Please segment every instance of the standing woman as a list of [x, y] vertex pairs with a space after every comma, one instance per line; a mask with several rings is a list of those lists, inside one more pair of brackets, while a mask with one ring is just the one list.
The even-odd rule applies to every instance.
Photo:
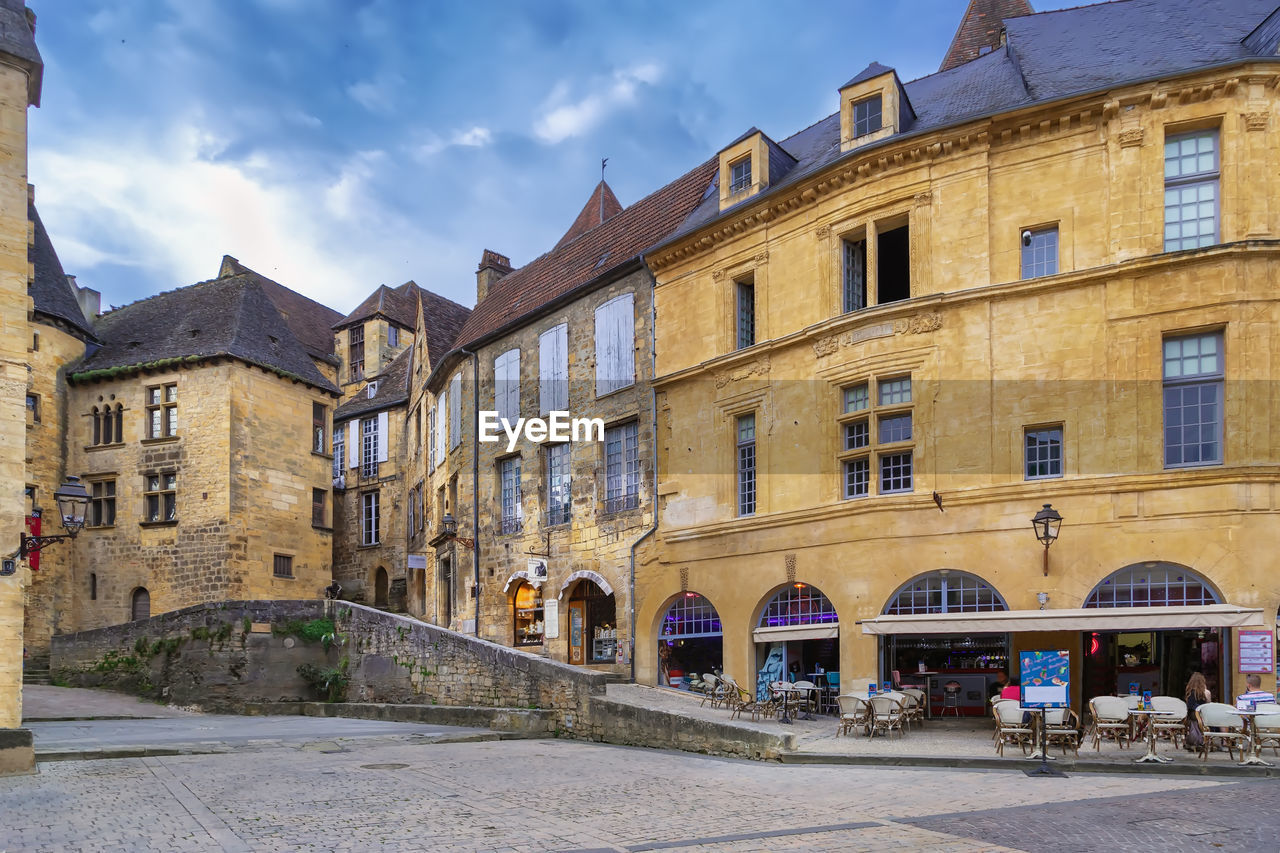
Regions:
[[1186, 686], [1185, 699], [1188, 710], [1188, 721], [1186, 743], [1186, 749], [1199, 748], [1203, 743], [1203, 734], [1200, 729], [1195, 713], [1199, 706], [1212, 701], [1212, 696], [1202, 672], [1193, 672]]

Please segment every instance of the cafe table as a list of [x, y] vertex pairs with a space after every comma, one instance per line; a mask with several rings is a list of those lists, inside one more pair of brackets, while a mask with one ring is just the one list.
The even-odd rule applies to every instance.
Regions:
[[[800, 694], [810, 692], [811, 688], [801, 688], [789, 683], [771, 685], [770, 689], [776, 693], [781, 694], [783, 702], [782, 712], [778, 722], [790, 725], [794, 721], [790, 713], [792, 703]], [[805, 714], [798, 718], [810, 720], [814, 719], [811, 715]]]
[[1267, 762], [1260, 757], [1261, 749], [1257, 734], [1257, 729], [1255, 717], [1261, 714], [1273, 716], [1274, 712], [1260, 712], [1253, 709], [1248, 711], [1236, 709], [1233, 712], [1243, 718], [1246, 722], [1249, 734], [1248, 755], [1244, 760], [1238, 762], [1238, 766], [1272, 766], [1272, 762]]
[[1156, 753], [1156, 729], [1152, 719], [1159, 716], [1176, 716], [1172, 711], [1149, 710], [1138, 708], [1130, 708], [1128, 712], [1131, 717], [1145, 717], [1149, 719], [1146, 728], [1146, 736], [1147, 752], [1141, 757], [1134, 759], [1134, 763], [1171, 763], [1173, 759], [1160, 756]]

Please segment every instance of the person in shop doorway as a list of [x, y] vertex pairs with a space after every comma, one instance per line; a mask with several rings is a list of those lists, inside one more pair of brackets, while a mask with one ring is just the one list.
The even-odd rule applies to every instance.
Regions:
[[1005, 670], [999, 670], [989, 686], [989, 700], [1000, 696], [1004, 688], [1010, 684], [1009, 676]]

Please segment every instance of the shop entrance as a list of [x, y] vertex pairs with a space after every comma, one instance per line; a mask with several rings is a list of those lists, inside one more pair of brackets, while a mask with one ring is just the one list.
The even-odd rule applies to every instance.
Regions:
[[1166, 630], [1142, 632], [1092, 632], [1084, 636], [1084, 697], [1128, 694], [1131, 684], [1137, 683], [1139, 692], [1150, 691], [1155, 695], [1182, 696], [1190, 676], [1196, 671], [1203, 674], [1215, 701], [1222, 701], [1222, 644], [1224, 629], [1209, 628], [1193, 630]]
[[659, 686], [687, 689], [692, 677], [708, 673], [721, 674], [723, 657], [723, 632], [720, 618], [714, 606], [702, 594], [686, 591], [673, 600], [664, 615], [658, 629]]
[[768, 696], [768, 685], [775, 681], [812, 681], [822, 687], [839, 685], [839, 634], [838, 615], [828, 598], [817, 588], [808, 584], [796, 582], [779, 590], [764, 607], [754, 634], [757, 672], [756, 687], [757, 696], [762, 699]]
[[613, 664], [616, 660], [617, 636], [615, 599], [611, 592], [607, 593], [591, 579], [580, 579], [575, 586], [568, 605], [569, 662], [576, 665], [589, 664]]

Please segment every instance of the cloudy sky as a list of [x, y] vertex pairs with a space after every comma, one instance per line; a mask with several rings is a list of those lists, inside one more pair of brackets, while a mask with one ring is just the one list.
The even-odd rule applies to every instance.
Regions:
[[[874, 59], [897, 68], [904, 81], [935, 71], [963, 14], [966, 0], [802, 2], [481, 0], [28, 0], [38, 15], [37, 42], [46, 62], [42, 106], [31, 111], [30, 170], [39, 209], [67, 271], [103, 293], [104, 309], [214, 276], [223, 253], [344, 313], [379, 284], [397, 285], [409, 279], [465, 304], [474, 303], [474, 270], [484, 247], [498, 250], [521, 266], [551, 247], [568, 227], [598, 181], [600, 158], [609, 157], [606, 179], [626, 206], [709, 157], [753, 124], [781, 139], [836, 110], [836, 88]], [[1072, 4], [1035, 2], [1041, 10]]]

